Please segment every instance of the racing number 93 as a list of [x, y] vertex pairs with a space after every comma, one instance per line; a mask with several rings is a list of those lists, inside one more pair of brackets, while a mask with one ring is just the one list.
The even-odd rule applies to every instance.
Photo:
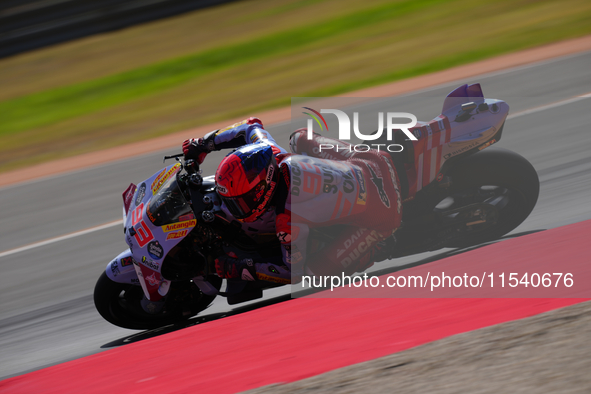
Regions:
[[149, 242], [154, 238], [153, 235], [150, 230], [144, 222], [145, 221], [140, 221], [139, 226], [136, 230], [135, 238], [137, 242], [139, 247], [142, 248]]
[[136, 207], [132, 213], [132, 224], [134, 227], [138, 224], [140, 225], [134, 229], [136, 232], [134, 236], [137, 242], [139, 247], [142, 248], [149, 242], [154, 238], [153, 234], [143, 220], [141, 220], [144, 205], [143, 203]]

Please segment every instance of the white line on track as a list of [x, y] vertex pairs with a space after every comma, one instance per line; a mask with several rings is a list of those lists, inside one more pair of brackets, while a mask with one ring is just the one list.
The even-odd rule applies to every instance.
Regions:
[[586, 94], [559, 101], [545, 105], [525, 110], [512, 114], [507, 117], [507, 120], [513, 119], [522, 116], [547, 110], [553, 108], [565, 105], [579, 101], [587, 98], [591, 98], [591, 92]]
[[118, 220], [111, 222], [107, 223], [97, 226], [86, 229], [57, 237], [34, 243], [30, 244], [20, 247], [8, 250], [4, 252], [0, 253], [0, 258], [35, 248], [65, 240], [87, 234], [104, 229], [123, 224], [123, 220]]
[[[0, 253], [0, 258], [35, 248], [58, 242], [105, 229], [122, 224], [123, 220], [118, 220], [76, 232], [34, 243], [5, 251]], [[582, 100], [587, 98], [591, 98], [591, 92], [586, 94], [574, 97], [549, 104], [529, 109], [512, 114], [507, 117], [508, 120], [557, 107], [565, 105]]]

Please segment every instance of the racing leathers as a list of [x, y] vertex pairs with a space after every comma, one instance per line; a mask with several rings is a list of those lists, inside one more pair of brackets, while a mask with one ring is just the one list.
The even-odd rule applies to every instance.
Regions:
[[[193, 156], [201, 163], [209, 151], [236, 148], [249, 144], [267, 144], [272, 147], [279, 169], [278, 187], [272, 201], [271, 207], [259, 220], [263, 222], [274, 220], [276, 234], [282, 247], [282, 261], [253, 261], [249, 259], [240, 260], [232, 256], [220, 256], [216, 261], [216, 269], [221, 277], [249, 280], [255, 279], [287, 284], [305, 274], [326, 275], [362, 271], [372, 265], [376, 258], [376, 252], [400, 225], [401, 211], [401, 200], [395, 168], [388, 155], [379, 151], [355, 152], [348, 143], [316, 135], [310, 140], [306, 138], [306, 131], [300, 130], [292, 135], [290, 144], [293, 154], [284, 150], [263, 127], [260, 119], [250, 118], [224, 129], [213, 131], [202, 139], [184, 141], [183, 150], [186, 155], [190, 144], [195, 147]], [[330, 151], [328, 158], [321, 158], [318, 150], [320, 143], [338, 145], [342, 149]]]

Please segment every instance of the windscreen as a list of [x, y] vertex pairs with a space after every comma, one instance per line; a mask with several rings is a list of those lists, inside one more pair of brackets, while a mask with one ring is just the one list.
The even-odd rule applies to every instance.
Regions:
[[179, 222], [181, 217], [192, 212], [191, 207], [180, 190], [176, 176], [172, 176], [155, 192], [154, 196], [150, 199], [147, 211], [147, 215], [152, 223], [157, 226], [161, 226], [173, 223]]

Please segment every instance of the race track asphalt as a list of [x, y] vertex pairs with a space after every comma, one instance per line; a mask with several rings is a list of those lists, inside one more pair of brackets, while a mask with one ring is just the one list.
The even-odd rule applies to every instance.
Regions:
[[[152, 332], [139, 332], [117, 328], [104, 321], [95, 310], [92, 301], [94, 284], [110, 259], [126, 248], [121, 224], [37, 247], [6, 253], [10, 250], [121, 219], [121, 192], [132, 182], [137, 183], [162, 168], [162, 155], [181, 151], [177, 149], [135, 157], [108, 164], [0, 189], [0, 205], [2, 212], [0, 223], [0, 346], [0, 379], [20, 374], [167, 332], [173, 328]], [[513, 150], [528, 159], [538, 171], [541, 183], [540, 199], [532, 214], [513, 234], [552, 228], [591, 219], [591, 121], [589, 117], [591, 97], [567, 102], [571, 98], [591, 93], [591, 51], [443, 85], [381, 102], [382, 106], [416, 114], [422, 120], [428, 120], [437, 115], [447, 93], [460, 84], [480, 82], [486, 97], [504, 99], [512, 108], [502, 138], [497, 146]], [[192, 320], [194, 324], [288, 299], [283, 289], [275, 289], [267, 294], [264, 300], [231, 308], [222, 298], [201, 316]], [[373, 270], [382, 271], [391, 267], [436, 259], [452, 251], [444, 250], [378, 264]], [[267, 127], [279, 143], [286, 147], [291, 129], [289, 123]], [[210, 154], [203, 168], [205, 174], [212, 174], [223, 153]], [[557, 104], [528, 114], [523, 111], [553, 103]]]

